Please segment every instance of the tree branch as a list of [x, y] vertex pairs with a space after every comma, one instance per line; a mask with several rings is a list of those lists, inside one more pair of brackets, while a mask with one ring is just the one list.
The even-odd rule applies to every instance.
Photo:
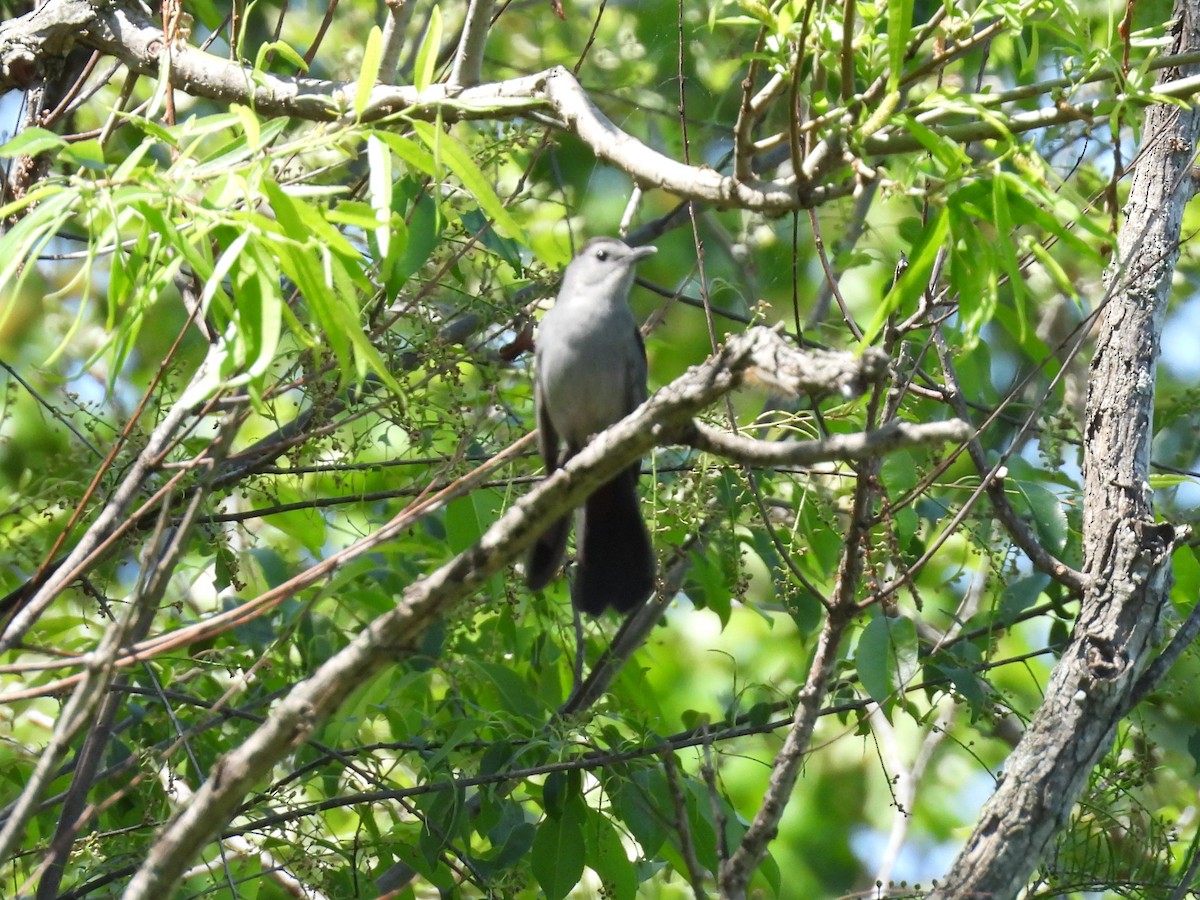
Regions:
[[873, 431], [850, 434], [835, 434], [823, 439], [803, 441], [765, 441], [729, 434], [698, 422], [692, 422], [692, 429], [684, 441], [697, 449], [719, 455], [745, 465], [761, 467], [807, 465], [834, 460], [858, 460], [913, 446], [967, 441], [973, 432], [970, 426], [959, 420], [921, 424], [892, 421]]
[[461, 38], [457, 48], [450, 80], [451, 84], [466, 87], [478, 84], [481, 79], [484, 48], [488, 31], [491, 23], [492, 0], [469, 0]]
[[[1084, 571], [1094, 582], [1084, 594], [1074, 633], [1048, 684], [1044, 701], [1005, 766], [1005, 775], [981, 812], [974, 831], [934, 897], [1015, 896], [1026, 883], [1054, 833], [1068, 815], [1096, 762], [1110, 748], [1117, 724], [1140, 685], [1138, 675], [1148, 664], [1159, 616], [1171, 583], [1170, 555], [1179, 537], [1169, 525], [1154, 524], [1147, 487], [1156, 365], [1185, 206], [1192, 195], [1190, 172], [1200, 131], [1200, 108], [1161, 105], [1149, 109], [1139, 158], [1109, 278], [1113, 293], [1105, 305], [1092, 364], [1085, 422]], [[1188, 0], [1177, 0], [1179, 52], [1200, 50], [1200, 10]], [[1167, 70], [1166, 79], [1198, 77], [1194, 65], [1186, 71]]]
[[[219, 763], [192, 802], [168, 824], [125, 893], [127, 900], [144, 900], [165, 895], [187, 865], [234, 814], [249, 788], [260, 781], [275, 763], [319, 727], [359, 683], [414, 651], [423, 632], [452, 606], [467, 597], [523, 553], [545, 523], [578, 504], [596, 488], [656, 444], [673, 438], [699, 410], [744, 381], [752, 370], [761, 381], [769, 369], [772, 383], [800, 389], [814, 377], [809, 354], [791, 347], [776, 333], [760, 326], [730, 340], [722, 351], [657, 392], [631, 415], [600, 435], [569, 463], [504, 513], [476, 544], [406, 590], [395, 609], [377, 619], [279, 703], [265, 723]], [[842, 358], [842, 368], [825, 387], [867, 383], [866, 373], [887, 371], [870, 355], [844, 354], [818, 354], [816, 368], [830, 373], [833, 355]]]

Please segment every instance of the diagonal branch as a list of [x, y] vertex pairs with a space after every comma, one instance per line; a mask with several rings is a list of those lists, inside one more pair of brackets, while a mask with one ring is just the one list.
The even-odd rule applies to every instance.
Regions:
[[[752, 373], [794, 393], [804, 390], [836, 391], [838, 385], [864, 385], [886, 372], [878, 353], [840, 354], [841, 372], [834, 371], [834, 354], [808, 354], [789, 345], [774, 330], [758, 327], [732, 339], [719, 353], [662, 389], [628, 417], [600, 435], [576, 457], [502, 515], [474, 546], [408, 587], [396, 608], [377, 619], [276, 706], [268, 720], [237, 748], [224, 757], [190, 803], [167, 825], [125, 893], [127, 900], [145, 900], [166, 895], [187, 865], [233, 816], [246, 794], [282, 756], [304, 741], [335, 711], [356, 685], [415, 650], [424, 631], [454, 605], [467, 598], [526, 550], [544, 523], [555, 519], [656, 444], [674, 440], [697, 412], [742, 383]], [[823, 384], [817, 381], [817, 370], [827, 376]]]

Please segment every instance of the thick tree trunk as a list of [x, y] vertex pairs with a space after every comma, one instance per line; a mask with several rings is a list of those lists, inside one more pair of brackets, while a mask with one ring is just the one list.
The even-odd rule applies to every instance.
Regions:
[[[1139, 675], [1150, 662], [1158, 616], [1169, 590], [1173, 529], [1154, 523], [1148, 484], [1156, 362], [1175, 263], [1184, 208], [1192, 194], [1191, 174], [1200, 124], [1200, 109], [1163, 105], [1149, 109], [1099, 329], [1090, 378], [1084, 439], [1084, 569], [1092, 582], [1083, 599], [1073, 636], [1047, 687], [1045, 700], [1007, 764], [995, 792], [985, 805], [972, 835], [935, 894], [940, 897], [1013, 897], [1025, 885], [1055, 832], [1064, 824], [1097, 761], [1110, 748], [1117, 723], [1127, 713]], [[1200, 50], [1200, 5], [1193, 0], [1176, 0], [1178, 53]], [[1163, 82], [1197, 73], [1195, 65], [1185, 70], [1164, 70]]]

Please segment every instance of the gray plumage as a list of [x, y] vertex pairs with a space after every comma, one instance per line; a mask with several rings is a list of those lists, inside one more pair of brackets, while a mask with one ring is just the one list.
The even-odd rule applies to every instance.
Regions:
[[[548, 475], [580, 451], [593, 436], [623, 418], [646, 399], [647, 366], [643, 341], [627, 301], [638, 261], [656, 251], [653, 247], [631, 248], [619, 239], [602, 237], [589, 241], [568, 265], [555, 304], [540, 324], [536, 350], [535, 397], [541, 453]], [[577, 571], [572, 592], [573, 604], [582, 611], [597, 616], [610, 606], [625, 614], [640, 605], [654, 588], [655, 564], [650, 538], [642, 518], [637, 490], [640, 461], [594, 492], [584, 504], [577, 525]], [[530, 589], [540, 590], [554, 578], [562, 562], [571, 520], [565, 516], [549, 526], [535, 544], [527, 562], [526, 575]]]

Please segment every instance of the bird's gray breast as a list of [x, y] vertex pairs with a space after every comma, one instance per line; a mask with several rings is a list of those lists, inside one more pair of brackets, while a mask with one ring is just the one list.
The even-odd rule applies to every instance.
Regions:
[[645, 362], [632, 313], [624, 303], [608, 308], [601, 304], [578, 305], [559, 302], [543, 319], [537, 343], [537, 377], [543, 401], [556, 431], [569, 446], [577, 450], [591, 437], [627, 415], [642, 400], [636, 385], [645, 383]]

